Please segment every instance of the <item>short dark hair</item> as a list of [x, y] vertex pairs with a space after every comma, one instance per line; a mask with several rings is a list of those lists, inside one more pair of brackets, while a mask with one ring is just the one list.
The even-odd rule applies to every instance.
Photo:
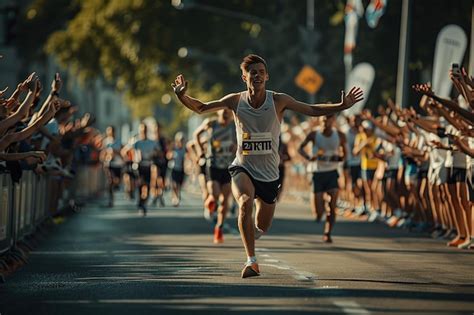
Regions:
[[249, 72], [248, 71], [251, 64], [262, 63], [265, 67], [266, 71], [268, 72], [266, 61], [261, 57], [257, 55], [253, 54], [248, 54], [250, 55], [245, 56], [242, 61], [240, 65], [241, 70]]

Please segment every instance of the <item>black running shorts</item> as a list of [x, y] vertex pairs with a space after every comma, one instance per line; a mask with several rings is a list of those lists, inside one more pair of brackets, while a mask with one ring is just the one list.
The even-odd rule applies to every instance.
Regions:
[[247, 170], [242, 167], [238, 166], [230, 166], [228, 170], [231, 176], [234, 177], [240, 173], [245, 173], [249, 177], [253, 184], [255, 189], [255, 198], [259, 198], [268, 204], [274, 204], [277, 200], [278, 193], [281, 186], [280, 179], [274, 181], [268, 182], [259, 181], [254, 179]]
[[313, 188], [313, 193], [318, 193], [327, 192], [331, 190], [338, 189], [338, 180], [339, 176], [337, 170], [331, 170], [333, 171], [319, 172], [314, 172], [312, 176]]
[[147, 165], [139, 165], [138, 172], [141, 179], [144, 183], [150, 184], [151, 180], [151, 166]]
[[172, 181], [180, 185], [182, 185], [184, 181], [185, 174], [184, 171], [174, 170], [172, 170], [171, 175], [171, 177]]
[[121, 167], [109, 166], [109, 168], [110, 176], [116, 178], [121, 178], [122, 169]]

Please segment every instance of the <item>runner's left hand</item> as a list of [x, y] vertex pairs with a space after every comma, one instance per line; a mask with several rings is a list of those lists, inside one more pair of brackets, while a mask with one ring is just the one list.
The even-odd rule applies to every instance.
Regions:
[[344, 109], [350, 108], [351, 107], [356, 103], [363, 100], [363, 91], [358, 87], [352, 87], [352, 88], [348, 94], [346, 95], [344, 91], [341, 91], [341, 104]]

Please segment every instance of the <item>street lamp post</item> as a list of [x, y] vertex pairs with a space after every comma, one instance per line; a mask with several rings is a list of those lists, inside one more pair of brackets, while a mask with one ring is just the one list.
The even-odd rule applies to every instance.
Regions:
[[[315, 26], [314, 19], [314, 0], [307, 0], [307, 19], [306, 23], [307, 31], [311, 37], [314, 33]], [[307, 45], [307, 51], [309, 57], [310, 55], [310, 58], [314, 57], [314, 45]], [[308, 99], [311, 104], [315, 103], [315, 94], [313, 93], [308, 93]], [[315, 62], [315, 59], [310, 61]]]
[[402, 5], [402, 13], [400, 31], [399, 50], [399, 54], [397, 76], [396, 99], [396, 103], [400, 105], [400, 106], [404, 106], [407, 100], [407, 96], [408, 88], [407, 90], [408, 78], [408, 68], [410, 45], [411, 19], [411, 0], [403, 0]]

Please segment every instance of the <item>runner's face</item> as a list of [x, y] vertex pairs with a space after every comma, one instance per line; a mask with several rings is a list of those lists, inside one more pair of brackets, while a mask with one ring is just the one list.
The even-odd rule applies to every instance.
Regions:
[[327, 116], [324, 121], [324, 124], [323, 125], [325, 129], [332, 128], [333, 125], [335, 121], [336, 116], [334, 115], [332, 116]]
[[256, 89], [256, 90], [261, 89], [265, 89], [265, 84], [266, 82], [269, 78], [264, 64], [260, 63], [250, 64], [249, 67], [248, 72], [244, 72], [242, 76], [243, 81], [247, 84], [247, 88]]

